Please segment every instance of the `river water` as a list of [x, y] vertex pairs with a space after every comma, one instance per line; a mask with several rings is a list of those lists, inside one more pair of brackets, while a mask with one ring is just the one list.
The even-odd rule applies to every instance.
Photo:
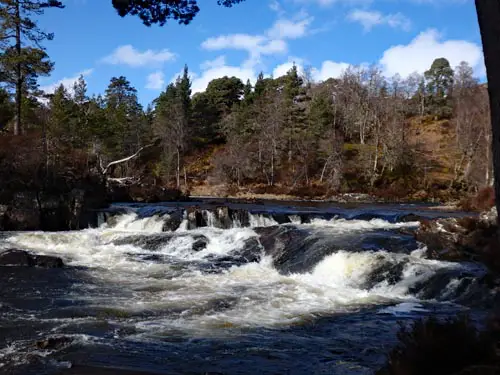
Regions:
[[[0, 233], [0, 249], [14, 248], [63, 258], [66, 267], [59, 269], [0, 267], [0, 373], [19, 374], [59, 374], [140, 372], [159, 374], [371, 374], [384, 363], [386, 355], [396, 342], [397, 324], [432, 314], [446, 317], [465, 312], [481, 315], [487, 292], [480, 281], [485, 272], [479, 265], [468, 263], [449, 263], [424, 258], [425, 244], [417, 243], [411, 235], [422, 219], [463, 213], [439, 213], [422, 206], [333, 206], [322, 204], [281, 204], [251, 205], [235, 202], [229, 205], [234, 211], [223, 225], [215, 213], [215, 205], [204, 201], [200, 209], [204, 222], [194, 225], [184, 208], [194, 204], [118, 205], [101, 215], [101, 226], [78, 231], [49, 233], [45, 232]], [[51, 338], [65, 337], [62, 343], [45, 349], [37, 348], [35, 342]], [[164, 225], [176, 215], [182, 215], [179, 225], [169, 229]]]

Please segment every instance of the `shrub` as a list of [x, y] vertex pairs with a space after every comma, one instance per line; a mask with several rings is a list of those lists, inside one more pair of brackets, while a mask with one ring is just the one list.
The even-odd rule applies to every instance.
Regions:
[[495, 202], [495, 193], [493, 187], [486, 187], [479, 190], [475, 195], [469, 196], [465, 198], [460, 201], [459, 206], [462, 210], [469, 211], [475, 211], [479, 212], [488, 210], [494, 206]]

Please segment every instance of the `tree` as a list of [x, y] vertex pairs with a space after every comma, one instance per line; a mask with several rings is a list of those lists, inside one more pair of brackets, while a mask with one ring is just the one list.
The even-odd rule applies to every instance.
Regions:
[[183, 78], [179, 77], [174, 84], [169, 84], [166, 89], [155, 101], [155, 109], [154, 130], [155, 136], [161, 139], [163, 150], [162, 171], [168, 178], [175, 165], [175, 173], [177, 188], [180, 188], [181, 164], [181, 159], [185, 150], [188, 131], [187, 127], [189, 119], [189, 112], [186, 111], [186, 99], [185, 94], [190, 91], [191, 84], [187, 75], [187, 68], [184, 73]]
[[436, 58], [432, 64], [429, 70], [425, 72], [425, 77], [427, 81], [427, 91], [431, 97], [434, 112], [440, 117], [449, 117], [451, 110], [449, 106], [449, 100], [453, 85], [454, 72], [453, 71], [448, 60], [444, 58]]
[[[490, 111], [492, 134], [492, 143], [495, 195], [497, 211], [500, 213], [500, 71], [498, 68], [500, 65], [500, 45], [499, 41], [500, 35], [500, 2], [488, 0], [475, 0], [476, 9], [483, 47], [487, 75], [490, 106]], [[500, 227], [500, 214], [498, 217], [499, 229]]]
[[141, 139], [143, 119], [142, 107], [138, 102], [137, 95], [137, 91], [124, 76], [112, 78], [105, 93], [107, 122], [109, 138], [104, 141], [111, 155], [115, 157], [136, 152], [141, 146]]
[[43, 14], [46, 8], [64, 8], [60, 1], [52, 0], [0, 0], [0, 34], [2, 38], [2, 46], [3, 51], [0, 57], [2, 76], [0, 80], [15, 87], [16, 117], [14, 128], [14, 135], [21, 134], [22, 104], [22, 96], [34, 88], [38, 75], [48, 75], [54, 66], [49, 62], [41, 44], [45, 40], [53, 40], [53, 34], [47, 33], [40, 29], [34, 19]]
[[7, 125], [13, 117], [14, 113], [14, 107], [11, 101], [10, 96], [8, 92], [2, 88], [0, 88], [0, 133], [6, 129]]
[[[176, 20], [180, 24], [189, 24], [194, 18], [199, 11], [199, 8], [196, 0], [152, 0], [148, 1], [140, 0], [112, 0], [112, 4], [122, 18], [127, 15], [138, 16], [147, 27], [153, 24], [158, 24], [162, 26], [170, 19]], [[217, 0], [217, 3], [226, 7], [230, 7], [234, 4], [241, 2], [245, 0]]]
[[218, 109], [220, 116], [227, 115], [231, 110], [234, 104], [239, 103], [244, 94], [244, 85], [240, 78], [224, 76], [225, 77], [214, 79], [209, 83], [205, 92], [216, 108]]

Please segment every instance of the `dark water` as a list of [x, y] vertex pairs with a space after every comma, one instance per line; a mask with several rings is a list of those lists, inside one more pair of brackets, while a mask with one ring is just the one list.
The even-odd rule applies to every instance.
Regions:
[[[410, 323], [417, 318], [430, 315], [449, 317], [465, 311], [480, 318], [489, 301], [487, 288], [480, 282], [485, 270], [475, 264], [448, 263], [424, 259], [423, 245], [415, 242], [412, 235], [420, 219], [464, 215], [458, 212], [444, 214], [424, 206], [380, 205], [350, 206], [296, 203], [245, 204], [240, 202], [223, 202], [231, 211], [228, 222], [216, 214], [220, 201], [199, 202], [204, 227], [195, 228], [183, 209], [194, 204], [116, 205], [102, 217], [103, 224], [98, 228], [75, 232], [47, 233], [40, 232], [0, 233], [0, 247], [24, 249], [37, 253], [62, 257], [67, 266], [62, 269], [0, 267], [0, 374], [88, 374], [110, 373], [206, 374], [370, 374], [384, 363], [385, 356], [395, 343], [398, 321]], [[179, 212], [183, 214], [178, 229], [165, 231]]]

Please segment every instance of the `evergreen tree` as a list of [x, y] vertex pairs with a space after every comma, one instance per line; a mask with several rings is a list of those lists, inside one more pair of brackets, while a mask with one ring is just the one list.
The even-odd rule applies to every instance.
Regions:
[[113, 77], [105, 93], [107, 124], [109, 127], [109, 133], [113, 135], [107, 142], [108, 149], [113, 156], [120, 156], [134, 153], [141, 146], [142, 108], [137, 99], [137, 91], [123, 75], [119, 77]]
[[256, 97], [258, 97], [263, 95], [266, 88], [263, 72], [260, 72], [257, 78], [255, 85], [254, 92]]
[[429, 70], [425, 72], [425, 77], [427, 81], [427, 87], [426, 87], [431, 103], [433, 113], [439, 117], [448, 118], [451, 114], [451, 106], [450, 102], [453, 85], [453, 81], [454, 73], [448, 60], [444, 58], [435, 59]]
[[68, 92], [65, 87], [61, 84], [54, 92], [51, 96], [49, 101], [50, 113], [47, 131], [49, 138], [56, 140], [59, 143], [68, 145], [71, 144], [75, 135], [75, 130], [73, 127], [73, 119], [74, 109]]
[[76, 103], [80, 105], [84, 103], [88, 100], [87, 93], [87, 84], [83, 76], [84, 75], [80, 75], [77, 81], [74, 83], [73, 87], [74, 95], [73, 93], [74, 100]]
[[443, 97], [449, 94], [453, 84], [453, 71], [448, 60], [444, 58], [436, 58], [432, 64], [429, 70], [425, 72], [425, 77], [427, 80], [427, 88], [428, 92], [437, 97]]
[[4, 131], [7, 127], [7, 125], [12, 119], [14, 115], [14, 107], [8, 92], [2, 88], [0, 88], [0, 132]]
[[253, 88], [251, 83], [249, 79], [248, 79], [244, 87], [243, 92], [244, 99], [244, 103], [248, 105], [249, 104], [253, 101]]
[[[112, 4], [121, 17], [128, 15], [138, 16], [147, 27], [153, 24], [158, 24], [162, 27], [169, 19], [173, 19], [182, 24], [188, 25], [197, 14], [199, 10], [196, 0], [151, 0], [147, 1], [141, 0], [112, 0]], [[230, 7], [234, 4], [240, 3], [245, 0], [217, 0], [218, 4], [226, 7]]]
[[22, 132], [21, 126], [22, 114], [22, 97], [35, 88], [38, 75], [48, 75], [53, 68], [53, 64], [48, 61], [48, 57], [41, 46], [43, 40], [53, 40], [53, 34], [47, 33], [40, 29], [35, 19], [44, 13], [45, 8], [64, 8], [60, 1], [52, 0], [0, 0], [0, 35], [2, 35], [2, 47], [3, 51], [0, 56], [1, 75], [0, 80], [15, 89], [16, 119], [14, 127], [14, 135]]
[[286, 118], [285, 133], [288, 140], [288, 161], [291, 162], [295, 150], [296, 152], [297, 140], [301, 139], [301, 134], [306, 125], [305, 120], [305, 106], [301, 105], [301, 101], [305, 98], [300, 97], [304, 94], [303, 81], [298, 72], [297, 68], [294, 63], [292, 68], [287, 73], [284, 79], [283, 91], [284, 99], [283, 105]]

